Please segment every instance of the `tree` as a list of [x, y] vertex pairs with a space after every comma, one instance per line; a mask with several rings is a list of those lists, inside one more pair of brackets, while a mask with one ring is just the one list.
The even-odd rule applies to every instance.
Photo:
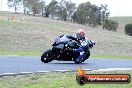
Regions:
[[71, 18], [72, 18], [74, 23], [77, 22], [77, 11], [75, 11]]
[[74, 13], [72, 17], [74, 23], [75, 22], [76, 22], [80, 24], [85, 24], [86, 19], [85, 18], [87, 17], [83, 16], [86, 14], [83, 8], [84, 4], [85, 3], [83, 3], [79, 4], [79, 6], [77, 7], [77, 11], [75, 12]]
[[65, 7], [63, 7], [67, 9], [66, 10], [67, 18], [71, 18], [74, 13], [76, 9], [76, 4], [71, 2], [72, 1], [68, 1], [66, 2], [65, 3]]
[[94, 5], [91, 5], [89, 8], [89, 13], [90, 13], [88, 17], [88, 20], [87, 21], [90, 26], [95, 27], [98, 25], [100, 25], [101, 21], [100, 11], [98, 6]]
[[118, 23], [110, 19], [104, 19], [104, 28], [106, 28], [108, 30], [112, 31], [116, 31], [116, 30], [118, 27]]
[[59, 4], [60, 7], [59, 12], [59, 16], [65, 21], [68, 19], [66, 18], [71, 18], [74, 13], [76, 9], [76, 4], [71, 2], [71, 0], [61, 0], [61, 2]]
[[61, 19], [65, 21], [68, 19], [66, 18], [71, 18], [73, 14], [74, 13], [76, 8], [75, 3], [73, 3], [69, 0], [62, 0], [59, 2], [55, 1], [57, 0], [52, 0], [50, 4], [49, 2], [49, 5], [47, 7], [52, 17], [53, 16], [57, 16], [61, 18]]
[[45, 1], [40, 1], [40, 9], [42, 13], [42, 16], [44, 16], [45, 10]]
[[34, 17], [38, 12], [39, 14], [39, 0], [32, 0], [31, 3], [31, 9], [33, 13]]
[[16, 12], [21, 4], [21, 0], [8, 0], [8, 3], [7, 3], [10, 8], [12, 8], [10, 7], [14, 8], [15, 12]]
[[56, 0], [53, 0], [47, 5], [47, 9], [51, 15], [52, 16], [57, 16], [57, 8], [58, 2]]
[[132, 36], [132, 24], [126, 24], [125, 27], [125, 33], [128, 35]]
[[58, 15], [62, 20], [66, 21], [67, 16], [66, 9], [66, 1], [65, 0], [61, 0], [61, 1], [58, 5], [58, 9], [57, 7], [58, 11]]
[[101, 15], [102, 23], [103, 28], [104, 30], [104, 25], [105, 19], [108, 19], [110, 12], [108, 12], [108, 5], [104, 4], [106, 5], [101, 4], [101, 6], [99, 7]]
[[[43, 1], [43, 4], [41, 0], [23, 0], [23, 6], [24, 8], [28, 13], [33, 12], [33, 14], [34, 16], [42, 11], [42, 7], [45, 7], [44, 6], [45, 5]], [[43, 5], [43, 6], [42, 6], [42, 5]]]
[[86, 10], [85, 12], [85, 7], [83, 2], [82, 4], [81, 4], [77, 7], [77, 11], [74, 13], [73, 18], [74, 16], [73, 20], [75, 23], [75, 21], [80, 24], [85, 24], [88, 17], [89, 12], [88, 14]]
[[91, 26], [95, 27], [100, 24], [100, 20], [101, 22], [100, 18], [101, 19], [99, 14], [100, 10], [99, 12], [99, 7], [95, 5], [93, 5], [89, 2], [84, 3], [79, 4], [78, 8], [77, 6], [77, 10], [72, 17], [74, 22], [76, 21], [77, 23], [84, 24], [89, 24]]
[[24, 14], [29, 14], [31, 11], [31, 7], [30, 0], [23, 0], [23, 2]]

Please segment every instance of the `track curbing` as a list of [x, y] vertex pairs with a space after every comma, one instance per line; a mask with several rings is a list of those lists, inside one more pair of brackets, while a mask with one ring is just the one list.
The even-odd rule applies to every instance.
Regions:
[[[4, 73], [0, 74], [0, 77], [9, 76], [13, 76], [22, 75], [33, 74], [42, 73], [55, 72], [63, 72], [61, 73], [66, 72], [76, 72], [78, 70], [55, 70], [53, 71], [43, 71], [31, 72], [27, 72], [13, 73]], [[126, 70], [132, 70], [132, 68], [108, 68], [104, 69], [94, 69], [96, 70], [88, 69], [83, 69], [86, 71], [116, 71], [123, 70], [121, 71]]]

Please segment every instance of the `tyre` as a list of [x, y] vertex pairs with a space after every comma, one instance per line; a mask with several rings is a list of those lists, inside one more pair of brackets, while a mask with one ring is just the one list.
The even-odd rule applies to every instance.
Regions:
[[52, 55], [52, 50], [50, 49], [46, 51], [42, 54], [41, 59], [41, 61], [45, 63], [51, 62], [53, 59], [51, 56], [52, 56], [51, 53]]
[[82, 62], [79, 60], [77, 60], [77, 57], [81, 54], [79, 52], [75, 52], [74, 55], [73, 60], [76, 64], [80, 64]]
[[83, 62], [88, 59], [90, 55], [90, 51], [88, 51], [87, 53], [86, 51], [86, 55], [83, 57], [82, 61], [80, 61], [76, 60], [77, 56], [75, 57], [74, 57], [73, 61], [77, 64], [79, 64]]
[[89, 53], [88, 51], [82, 61], [83, 62], [88, 59], [90, 55], [90, 50]]
[[75, 63], [78, 64], [82, 63], [83, 62], [74, 60]]
[[77, 58], [73, 58], [73, 61], [77, 64], [83, 63], [81, 62], [83, 61], [79, 61], [75, 59]]

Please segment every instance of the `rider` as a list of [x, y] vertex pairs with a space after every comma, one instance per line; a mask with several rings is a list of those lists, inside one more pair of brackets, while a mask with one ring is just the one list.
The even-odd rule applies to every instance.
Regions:
[[59, 46], [57, 45], [63, 46], [60, 48], [64, 48], [67, 47], [67, 43], [71, 41], [75, 41], [80, 45], [82, 41], [85, 41], [86, 40], [84, 31], [81, 29], [80, 30], [80, 31], [76, 33], [76, 35], [75, 36], [71, 35], [62, 35], [58, 37], [55, 39], [53, 44], [51, 45], [55, 46]]
[[[77, 43], [80, 47], [77, 49], [75, 49], [75, 52], [79, 52], [81, 53], [80, 56], [76, 58], [78, 59], [75, 60], [80, 61], [81, 61], [83, 56], [85, 56], [83, 55], [85, 54], [80, 52], [84, 51], [83, 47], [86, 45], [83, 43], [87, 41], [87, 39], [85, 37], [85, 33], [83, 29], [80, 29], [76, 34], [75, 36], [71, 35], [62, 35], [55, 39], [53, 45], [54, 46], [55, 46], [59, 48], [63, 49], [67, 47], [68, 42], [74, 41], [78, 42]], [[89, 48], [92, 48], [95, 43], [96, 42], [94, 42], [90, 40], [88, 42], [89, 46]]]

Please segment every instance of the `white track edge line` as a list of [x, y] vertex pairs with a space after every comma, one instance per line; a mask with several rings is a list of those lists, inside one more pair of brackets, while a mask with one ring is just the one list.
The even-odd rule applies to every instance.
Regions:
[[[42, 73], [55, 72], [76, 72], [78, 70], [55, 70], [53, 71], [43, 71], [31, 72], [27, 72], [13, 73], [4, 73], [0, 74], [0, 77], [7, 76], [11, 76], [22, 75], [31, 74], [38, 73]], [[132, 70], [132, 68], [108, 68], [104, 69], [94, 69], [96, 70], [88, 69], [83, 69], [86, 71], [113, 71], [126, 70]]]

